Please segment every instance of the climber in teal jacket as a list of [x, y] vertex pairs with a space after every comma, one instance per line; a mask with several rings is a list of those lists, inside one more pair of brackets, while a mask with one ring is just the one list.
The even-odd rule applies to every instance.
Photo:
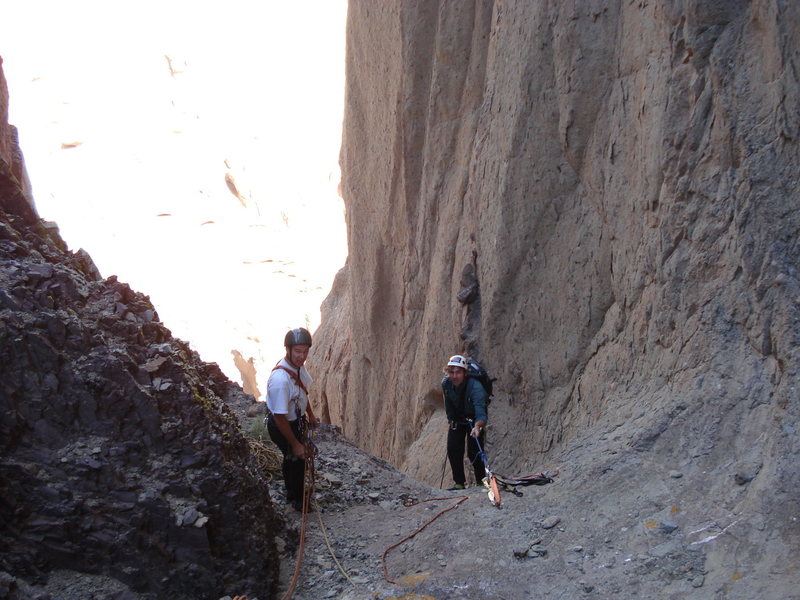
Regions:
[[482, 448], [484, 444], [484, 429], [488, 420], [486, 391], [480, 382], [467, 376], [467, 361], [462, 355], [456, 355], [450, 358], [445, 369], [446, 376], [441, 383], [444, 396], [445, 409], [449, 425], [447, 441], [447, 454], [453, 476], [454, 484], [449, 490], [465, 489], [466, 479], [463, 462], [465, 443], [468, 458], [472, 464], [477, 484], [481, 485], [486, 475], [484, 465], [479, 455], [478, 439]]

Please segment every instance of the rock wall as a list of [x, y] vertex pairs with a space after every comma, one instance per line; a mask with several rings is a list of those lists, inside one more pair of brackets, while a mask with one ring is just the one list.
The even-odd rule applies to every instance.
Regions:
[[[648, 453], [661, 473], [680, 463], [687, 474], [681, 485], [703, 487], [721, 507], [776, 516], [768, 527], [789, 533], [776, 546], [787, 561], [800, 545], [797, 524], [780, 505], [797, 501], [798, 413], [798, 178], [800, 4], [770, 1], [530, 2], [428, 0], [381, 3], [351, 0], [348, 18], [346, 104], [341, 162], [349, 241], [349, 261], [326, 307], [310, 361], [325, 413], [361, 446], [435, 486], [441, 482], [445, 423], [438, 387], [447, 355], [465, 350], [484, 361], [498, 380], [490, 414], [489, 447], [496, 470], [519, 472], [561, 459], [576, 447]], [[731, 477], [749, 482], [746, 492], [730, 490]]]
[[[242, 593], [268, 598], [276, 593], [279, 563], [274, 538], [286, 532], [271, 503], [267, 483], [229, 405], [242, 406], [253, 402], [215, 366], [203, 363], [187, 344], [172, 337], [147, 297], [111, 277], [103, 280], [86, 252], [70, 252], [53, 227], [40, 221], [17, 175], [25, 171], [18, 149], [7, 143], [0, 148], [0, 597], [13, 599], [42, 598], [57, 590], [58, 597], [155, 598], [215, 598]], [[8, 143], [7, 94], [0, 69], [0, 138]]]
[[4, 199], [4, 203], [10, 206], [13, 204], [15, 213], [31, 221], [35, 220], [37, 216], [24, 160], [18, 142], [18, 136], [16, 128], [8, 122], [8, 114], [9, 100], [7, 84], [2, 68], [2, 57], [0, 57], [0, 187]]

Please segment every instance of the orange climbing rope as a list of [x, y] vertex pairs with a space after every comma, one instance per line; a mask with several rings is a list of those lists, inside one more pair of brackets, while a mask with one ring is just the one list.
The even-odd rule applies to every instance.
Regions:
[[316, 448], [307, 431], [304, 434], [304, 443], [306, 450], [304, 481], [304, 488], [302, 506], [300, 536], [297, 559], [292, 579], [288, 588], [280, 600], [290, 600], [296, 586], [300, 571], [304, 549], [307, 522], [309, 509], [314, 489], [314, 482], [315, 478], [314, 467], [314, 457], [316, 453]]
[[[462, 503], [470, 497], [468, 496], [461, 496], [455, 504], [441, 511], [411, 534], [394, 544], [385, 549], [381, 557], [381, 561], [383, 568], [384, 579], [389, 583], [398, 584], [398, 582], [389, 578], [385, 559], [388, 553], [393, 549], [416, 536], [418, 534], [434, 521], [444, 514], [456, 508]], [[408, 507], [414, 506], [421, 503], [442, 500], [452, 500], [460, 497], [443, 497], [427, 499], [421, 502], [417, 502], [403, 503]]]

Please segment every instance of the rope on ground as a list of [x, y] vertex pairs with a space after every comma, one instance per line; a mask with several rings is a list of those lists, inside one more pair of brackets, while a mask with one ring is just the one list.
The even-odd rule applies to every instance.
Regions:
[[429, 502], [441, 500], [452, 500], [456, 498], [460, 498], [455, 504], [441, 511], [415, 531], [398, 542], [385, 549], [381, 557], [381, 561], [383, 569], [384, 579], [389, 583], [398, 585], [398, 582], [389, 578], [386, 562], [386, 557], [390, 551], [416, 536], [418, 534], [434, 521], [444, 514], [456, 508], [462, 503], [470, 497], [468, 496], [463, 496], [459, 497], [444, 497], [427, 499], [421, 502], [415, 502], [404, 505], [410, 507], [425, 502]]
[[334, 561], [337, 567], [344, 577], [351, 585], [355, 586], [355, 584], [339, 562], [330, 543], [329, 538], [318, 507], [316, 507], [317, 514], [318, 518], [325, 542], [330, 554]]

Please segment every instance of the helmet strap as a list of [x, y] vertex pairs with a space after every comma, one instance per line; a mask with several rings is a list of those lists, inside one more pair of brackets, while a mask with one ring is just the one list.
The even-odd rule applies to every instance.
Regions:
[[300, 370], [298, 366], [294, 364], [291, 358], [291, 352], [292, 346], [288, 346], [289, 347], [286, 347], [287, 351], [286, 353], [285, 360], [294, 368], [298, 370]]

